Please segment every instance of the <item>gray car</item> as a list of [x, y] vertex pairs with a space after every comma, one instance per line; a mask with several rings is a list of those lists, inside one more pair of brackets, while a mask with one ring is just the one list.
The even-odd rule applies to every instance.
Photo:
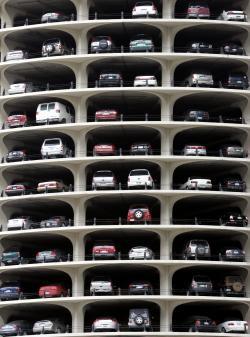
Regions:
[[139, 331], [147, 330], [151, 330], [152, 328], [151, 323], [151, 319], [149, 309], [145, 308], [137, 308], [135, 309], [130, 309], [129, 311], [129, 315], [128, 326], [129, 330], [141, 330]]
[[59, 262], [66, 261], [69, 259], [68, 254], [64, 251], [60, 249], [47, 249], [49, 250], [45, 250], [37, 252], [36, 257], [36, 263], [51, 262]]
[[25, 320], [16, 320], [8, 323], [4, 324], [0, 327], [0, 335], [3, 336], [14, 336], [31, 334], [32, 330], [32, 324]]

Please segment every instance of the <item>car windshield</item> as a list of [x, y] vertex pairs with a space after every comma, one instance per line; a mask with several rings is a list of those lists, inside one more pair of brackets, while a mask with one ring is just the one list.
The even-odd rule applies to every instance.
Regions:
[[208, 8], [208, 5], [207, 4], [199, 3], [191, 3], [193, 4], [189, 4], [189, 8], [201, 8], [199, 7], [204, 8]]
[[57, 38], [53, 38], [55, 39], [50, 39], [45, 41], [44, 44], [49, 44], [60, 43], [60, 40]]
[[191, 243], [193, 245], [206, 245], [207, 247], [207, 241], [203, 240], [192, 240]]
[[20, 256], [20, 252], [13, 251], [11, 252], [5, 252], [3, 253], [3, 257], [7, 258], [11, 258], [18, 257]]
[[153, 3], [149, 1], [145, 1], [143, 2], [137, 2], [135, 6], [152, 6], [153, 4]]
[[110, 171], [97, 171], [96, 173], [95, 171], [94, 177], [113, 177], [113, 173]]
[[12, 112], [8, 115], [10, 116], [19, 115], [23, 115], [26, 113], [15, 111], [13, 112]]
[[105, 40], [109, 40], [110, 39], [109, 36], [96, 36], [98, 37], [94, 37], [93, 40], [94, 41], [99, 41], [104, 39]]
[[210, 282], [210, 281], [209, 277], [205, 276], [202, 276], [198, 275], [200, 276], [195, 276], [194, 279], [196, 282]]
[[242, 74], [231, 74], [229, 77], [232, 79], [239, 80], [245, 79], [248, 77], [246, 75]]
[[58, 139], [49, 139], [51, 140], [46, 140], [45, 143], [45, 145], [56, 145], [60, 144], [60, 140]]
[[149, 174], [148, 170], [142, 169], [140, 170], [135, 170], [131, 171], [129, 175], [132, 176], [145, 175], [149, 175]]

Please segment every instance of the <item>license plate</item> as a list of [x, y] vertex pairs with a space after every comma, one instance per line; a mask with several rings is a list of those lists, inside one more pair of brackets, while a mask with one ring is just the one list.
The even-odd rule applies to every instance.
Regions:
[[239, 183], [235, 183], [235, 186], [239, 186], [240, 184]]
[[15, 190], [18, 188], [16, 187], [11, 188], [14, 190]]
[[45, 291], [45, 295], [49, 295], [51, 293], [49, 291]]
[[201, 288], [204, 288], [208, 286], [201, 284], [203, 285], [200, 285]]
[[12, 291], [10, 290], [6, 290], [5, 293], [10, 293]]
[[106, 250], [102, 250], [99, 252], [104, 253], [108, 253]]
[[234, 250], [233, 253], [237, 255], [240, 253], [236, 250]]
[[237, 83], [241, 84], [243, 82], [241, 81], [237, 81]]

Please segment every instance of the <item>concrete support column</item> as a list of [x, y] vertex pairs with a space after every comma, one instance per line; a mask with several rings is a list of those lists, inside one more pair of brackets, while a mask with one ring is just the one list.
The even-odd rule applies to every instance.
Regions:
[[88, 5], [88, 1], [86, 0], [82, 0], [84, 1], [80, 1], [78, 7], [78, 20], [80, 21], [84, 20], [88, 20], [88, 11], [89, 13]]
[[87, 98], [83, 96], [84, 97], [81, 97], [79, 105], [79, 114], [78, 118], [79, 118], [78, 122], [87, 122]]
[[160, 306], [161, 310], [160, 317], [160, 332], [168, 332], [170, 329], [171, 320], [169, 320], [169, 303], [167, 302], [163, 302]]
[[162, 232], [160, 236], [161, 241], [160, 242], [160, 258], [161, 260], [165, 260], [169, 259], [170, 253], [169, 240], [168, 233], [164, 232]]
[[86, 88], [88, 87], [88, 82], [87, 65], [83, 63], [79, 65], [78, 76], [76, 86], [77, 89]]
[[82, 304], [80, 303], [78, 303], [74, 305], [74, 314], [72, 318], [72, 333], [81, 333], [83, 332], [84, 324], [84, 311], [86, 311], [82, 308]]
[[169, 28], [168, 27], [164, 27], [161, 29], [162, 37], [162, 52], [164, 52], [169, 53], [171, 50], [171, 41], [169, 32]]
[[161, 62], [162, 74], [162, 87], [166, 87], [171, 86], [171, 82], [170, 69], [170, 63], [167, 61], [162, 62], [164, 61]]
[[160, 130], [161, 136], [161, 155], [166, 156], [170, 155], [171, 153], [172, 143], [171, 145], [170, 138], [170, 130], [166, 129], [162, 129]]
[[163, 0], [162, 3], [162, 17], [165, 19], [173, 18], [174, 16], [174, 9], [175, 1], [177, 0]]
[[83, 277], [83, 271], [80, 269], [76, 271], [73, 274], [72, 282], [73, 282], [72, 292], [72, 296], [74, 297], [83, 296], [84, 294]]
[[168, 274], [169, 272], [168, 267], [161, 267], [160, 270], [160, 295], [166, 296], [171, 294], [170, 291], [170, 287]]
[[169, 95], [161, 95], [161, 120], [162, 122], [166, 122], [170, 120], [171, 120], [170, 107], [169, 99]]

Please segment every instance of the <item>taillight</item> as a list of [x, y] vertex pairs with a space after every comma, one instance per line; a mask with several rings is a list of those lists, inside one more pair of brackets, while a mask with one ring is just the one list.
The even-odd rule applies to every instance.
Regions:
[[232, 326], [236, 325], [232, 322], [227, 324], [229, 325], [227, 326]]
[[50, 254], [52, 256], [56, 256], [56, 251], [54, 250], [52, 250]]
[[216, 322], [214, 321], [212, 321], [212, 325], [216, 325]]
[[195, 323], [196, 326], [199, 326], [201, 324], [200, 320], [196, 320]]
[[232, 215], [229, 217], [231, 221], [232, 219], [233, 221], [233, 216]]
[[192, 286], [193, 288], [197, 288], [197, 282], [196, 281], [192, 281]]

